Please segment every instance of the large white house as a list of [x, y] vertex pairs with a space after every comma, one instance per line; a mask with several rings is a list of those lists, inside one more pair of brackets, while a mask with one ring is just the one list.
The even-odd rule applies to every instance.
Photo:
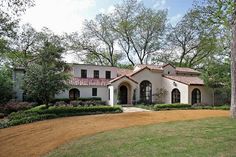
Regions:
[[[73, 76], [69, 82], [71, 88], [55, 96], [57, 98], [69, 98], [73, 100], [79, 97], [99, 97], [108, 104], [112, 106], [116, 104], [125, 104], [131, 105], [137, 102], [154, 103], [161, 100], [164, 103], [180, 103], [193, 104], [197, 103], [212, 104], [212, 90], [204, 86], [203, 79], [199, 78], [200, 72], [193, 69], [180, 67], [175, 67], [171, 64], [167, 64], [163, 66], [149, 65], [137, 65], [133, 70], [123, 69], [115, 67], [80, 64], [72, 64], [71, 72]], [[20, 83], [24, 74], [21, 69], [16, 69], [14, 75], [16, 99], [21, 100], [23, 99], [23, 92], [20, 88]], [[162, 95], [158, 97], [158, 92], [162, 91]]]

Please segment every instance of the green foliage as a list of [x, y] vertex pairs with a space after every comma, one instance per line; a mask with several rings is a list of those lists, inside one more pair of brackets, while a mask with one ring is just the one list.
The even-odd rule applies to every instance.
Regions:
[[11, 99], [12, 97], [13, 92], [12, 89], [13, 89], [12, 82], [12, 75], [11, 70], [5, 67], [1, 68], [0, 69], [0, 104], [5, 103]]
[[179, 109], [186, 109], [191, 108], [191, 105], [189, 104], [157, 104], [155, 105], [154, 106], [154, 110], [158, 111], [159, 110], [164, 110]]
[[55, 95], [64, 90], [68, 88], [67, 80], [69, 79], [69, 75], [65, 72], [67, 65], [62, 61], [62, 57], [63, 49], [61, 45], [60, 38], [56, 36], [47, 30], [45, 30], [45, 31], [41, 33], [42, 46], [36, 59], [33, 64], [29, 66], [26, 70], [25, 76], [24, 79], [23, 88], [28, 96], [36, 98], [38, 100], [43, 103], [47, 105], [53, 98], [54, 96]]
[[21, 124], [31, 123], [31, 122], [43, 120], [47, 119], [51, 119], [59, 117], [73, 116], [86, 115], [92, 114], [111, 113], [119, 113], [123, 110], [119, 107], [104, 106], [86, 107], [58, 107], [54, 106], [47, 108], [46, 109], [46, 105], [41, 105], [34, 108], [24, 111], [15, 112], [11, 113], [8, 117], [9, 120], [0, 122], [0, 128], [3, 128]]
[[191, 110], [200, 109], [217, 110], [229, 110], [230, 108], [230, 106], [226, 104], [225, 105], [221, 105], [213, 106], [205, 104], [197, 105], [194, 106], [189, 104], [160, 104], [152, 105], [148, 105], [138, 104], [140, 105], [135, 105], [138, 107], [150, 110], [158, 111], [167, 110]]

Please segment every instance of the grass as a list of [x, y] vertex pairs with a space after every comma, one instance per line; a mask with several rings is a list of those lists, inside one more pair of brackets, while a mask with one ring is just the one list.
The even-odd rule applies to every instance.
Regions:
[[189, 156], [200, 157], [227, 157], [236, 156], [236, 121], [228, 118], [209, 118], [209, 119], [163, 123], [154, 125], [140, 126], [100, 133], [93, 136], [85, 137], [62, 146], [47, 155], [47, 157], [77, 157], [81, 156], [98, 157], [122, 156], [131, 157], [154, 157], [158, 156], [179, 157]]
[[173, 110], [200, 110], [204, 109], [209, 110], [230, 110], [230, 106], [228, 105], [212, 106], [202, 105], [204, 106], [192, 106], [188, 104], [155, 104], [157, 105], [149, 104], [151, 105], [137, 104], [139, 105], [135, 105], [135, 107], [151, 110], [156, 111]]

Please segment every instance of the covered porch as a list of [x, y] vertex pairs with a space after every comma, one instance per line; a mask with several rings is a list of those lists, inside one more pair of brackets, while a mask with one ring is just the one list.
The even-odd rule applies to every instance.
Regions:
[[109, 93], [109, 97], [108, 104], [112, 106], [118, 104], [122, 105], [123, 106], [129, 106], [133, 105], [133, 102], [136, 101], [137, 96], [137, 92], [136, 91], [138, 87], [138, 83], [136, 81], [125, 75], [124, 75], [112, 80], [111, 79], [109, 86], [108, 84]]

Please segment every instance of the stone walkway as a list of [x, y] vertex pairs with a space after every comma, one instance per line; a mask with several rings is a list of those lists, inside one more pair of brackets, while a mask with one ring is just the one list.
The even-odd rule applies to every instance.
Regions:
[[135, 107], [121, 107], [123, 108], [123, 112], [147, 112], [151, 110], [149, 110]]

